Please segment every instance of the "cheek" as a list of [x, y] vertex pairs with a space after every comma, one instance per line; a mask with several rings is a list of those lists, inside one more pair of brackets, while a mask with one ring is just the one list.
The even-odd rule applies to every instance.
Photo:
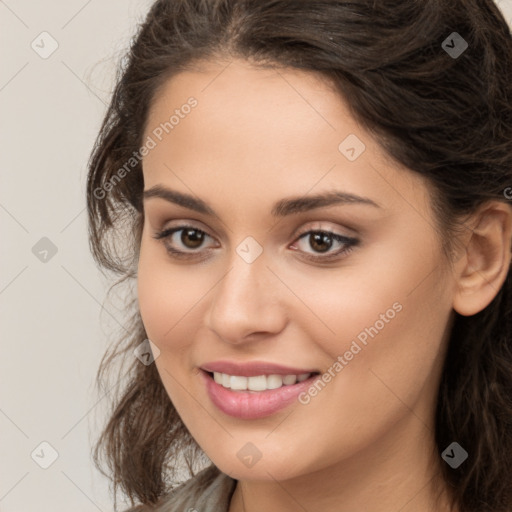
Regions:
[[138, 270], [137, 291], [140, 313], [149, 338], [165, 345], [171, 344], [176, 345], [188, 338], [175, 335], [184, 324], [190, 325], [190, 319], [194, 317], [200, 308], [201, 301], [212, 286], [211, 277], [205, 275], [203, 280], [198, 278], [198, 270], [192, 270], [191, 266], [183, 265], [171, 265], [167, 259], [162, 248], [154, 246], [153, 242], [142, 240]]
[[[335, 272], [330, 271], [324, 275], [318, 274], [313, 288], [311, 276], [294, 276], [293, 283], [298, 295], [307, 297], [308, 313], [294, 317], [301, 327], [326, 355], [325, 368], [335, 374], [333, 388], [340, 397], [346, 397], [356, 389], [359, 397], [353, 404], [356, 408], [367, 407], [369, 411], [381, 400], [393, 396], [386, 384], [408, 403], [414, 402], [424, 385], [439, 367], [437, 361], [445, 335], [445, 329], [451, 314], [450, 290], [448, 276], [442, 275], [442, 258], [434, 239], [410, 235], [401, 239], [397, 237], [393, 245], [366, 252], [364, 258]], [[339, 355], [343, 360], [340, 364]]]
[[[195, 327], [200, 325], [200, 318], [204, 313], [201, 309], [201, 299], [212, 285], [208, 276], [203, 279], [194, 278], [186, 266], [170, 265], [162, 251], [143, 240], [140, 253], [137, 282], [137, 291], [140, 313], [148, 338], [160, 349], [160, 354], [155, 363], [165, 389], [176, 408], [182, 412], [190, 409], [190, 394], [183, 391], [182, 383], [186, 381], [193, 366], [190, 357], [191, 341], [196, 338]], [[185, 412], [183, 420], [188, 419], [189, 415]]]

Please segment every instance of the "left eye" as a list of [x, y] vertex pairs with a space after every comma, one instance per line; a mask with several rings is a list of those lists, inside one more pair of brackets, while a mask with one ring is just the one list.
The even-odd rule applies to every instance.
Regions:
[[318, 230], [311, 230], [299, 236], [298, 241], [307, 240], [309, 245], [317, 254], [322, 253], [328, 253], [332, 248], [334, 243], [340, 244], [341, 246], [338, 250], [329, 253], [328, 256], [313, 256], [307, 251], [303, 250], [309, 258], [318, 259], [316, 260], [331, 258], [334, 256], [338, 256], [350, 250], [355, 245], [359, 242], [356, 238], [348, 237], [330, 231]]

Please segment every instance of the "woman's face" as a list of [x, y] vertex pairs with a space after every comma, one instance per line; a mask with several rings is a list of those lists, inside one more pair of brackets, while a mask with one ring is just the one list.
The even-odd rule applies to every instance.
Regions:
[[[356, 123], [343, 101], [322, 80], [309, 73], [288, 69], [262, 71], [236, 59], [230, 65], [216, 64], [174, 76], [159, 93], [152, 107], [144, 136], [148, 151], [144, 158], [145, 220], [141, 245], [138, 284], [140, 311], [149, 338], [161, 351], [155, 362], [168, 395], [190, 432], [209, 457], [223, 471], [238, 479], [288, 479], [351, 461], [402, 457], [404, 464], [414, 464], [410, 451], [431, 441], [437, 389], [452, 310], [453, 282], [436, 235], [427, 186], [421, 177], [388, 160], [369, 133]], [[179, 230], [157, 240], [156, 235], [172, 228]], [[217, 383], [204, 369], [217, 370]], [[187, 201], [172, 201], [180, 193]]]

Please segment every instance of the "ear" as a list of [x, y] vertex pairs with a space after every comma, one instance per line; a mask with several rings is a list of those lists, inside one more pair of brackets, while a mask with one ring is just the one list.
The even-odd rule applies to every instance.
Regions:
[[468, 231], [465, 237], [465, 250], [455, 267], [455, 292], [453, 300], [453, 310], [464, 316], [471, 316], [483, 310], [494, 298], [498, 293], [506, 278], [510, 267], [512, 250], [512, 206], [500, 201], [492, 201], [486, 203], [473, 214], [465, 224]]

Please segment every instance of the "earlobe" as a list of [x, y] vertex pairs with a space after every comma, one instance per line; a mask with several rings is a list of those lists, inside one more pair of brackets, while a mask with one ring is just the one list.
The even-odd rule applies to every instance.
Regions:
[[499, 201], [488, 202], [476, 212], [467, 223], [470, 232], [463, 256], [456, 264], [456, 287], [453, 302], [453, 307], [456, 312], [464, 316], [470, 316], [479, 312], [489, 305], [502, 287], [510, 268], [512, 249], [512, 206]]

